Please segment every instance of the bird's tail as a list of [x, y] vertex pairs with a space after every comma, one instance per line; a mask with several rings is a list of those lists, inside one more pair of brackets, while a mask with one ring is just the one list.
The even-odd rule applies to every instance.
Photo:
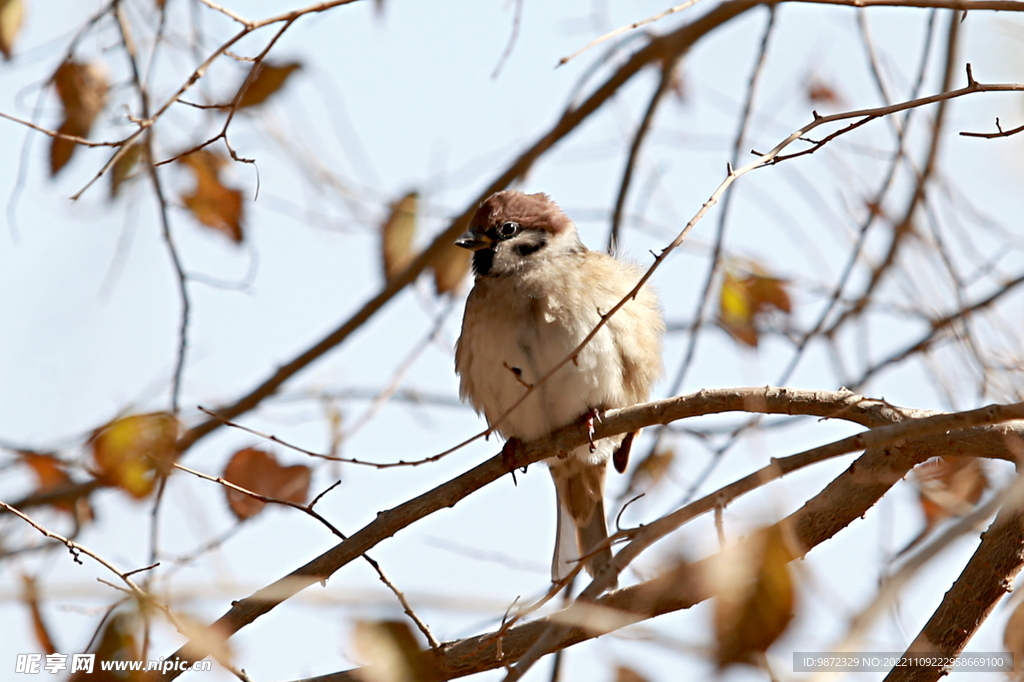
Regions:
[[564, 579], [575, 567], [583, 557], [585, 568], [592, 576], [601, 570], [613, 559], [610, 547], [598, 549], [608, 538], [604, 507], [604, 485], [606, 461], [595, 464], [583, 461], [571, 455], [564, 459], [550, 462], [550, 470], [555, 484], [558, 507], [558, 515], [555, 550], [552, 565], [552, 579], [556, 581]]

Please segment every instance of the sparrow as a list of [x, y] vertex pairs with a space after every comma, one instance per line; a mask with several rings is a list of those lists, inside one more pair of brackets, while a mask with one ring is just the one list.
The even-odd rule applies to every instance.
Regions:
[[[456, 245], [473, 251], [474, 285], [468, 297], [455, 355], [461, 394], [503, 439], [529, 441], [580, 419], [592, 427], [594, 418], [604, 411], [648, 401], [651, 384], [661, 375], [661, 341], [664, 325], [655, 293], [646, 285], [617, 311], [575, 358], [538, 386], [538, 380], [573, 352], [608, 312], [637, 285], [643, 270], [604, 253], [588, 250], [581, 242], [573, 221], [546, 195], [501, 190], [483, 201]], [[624, 472], [634, 434], [601, 439], [545, 460], [554, 482], [558, 507], [556, 541], [551, 573], [553, 582], [565, 579], [581, 560], [590, 574], [597, 575], [611, 560], [604, 506], [604, 489], [608, 459], [613, 459], [619, 472]], [[503, 420], [499, 418], [532, 387], [533, 393]]]

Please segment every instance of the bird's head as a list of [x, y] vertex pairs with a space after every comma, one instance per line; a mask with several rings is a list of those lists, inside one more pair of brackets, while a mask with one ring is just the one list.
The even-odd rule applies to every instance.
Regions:
[[474, 251], [472, 262], [474, 273], [479, 277], [501, 277], [517, 273], [564, 254], [583, 250], [574, 225], [556, 203], [543, 193], [531, 194], [508, 190], [494, 193], [482, 203], [472, 218], [469, 229], [454, 244]]

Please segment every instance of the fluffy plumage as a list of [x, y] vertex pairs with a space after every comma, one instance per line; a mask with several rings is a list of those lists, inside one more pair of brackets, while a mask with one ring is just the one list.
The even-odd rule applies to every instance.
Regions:
[[[474, 287], [468, 298], [456, 354], [456, 369], [461, 378], [460, 394], [493, 424], [536, 381], [576, 348], [606, 313], [636, 285], [642, 271], [606, 254], [590, 251], [580, 242], [574, 224], [547, 195], [506, 191], [493, 194], [478, 209], [467, 232], [455, 243], [473, 250]], [[645, 286], [635, 299], [626, 302], [571, 363], [563, 366], [495, 429], [502, 437], [530, 440], [598, 411], [647, 401], [651, 384], [661, 373], [661, 337], [664, 327], [654, 293]], [[599, 440], [593, 453], [587, 445], [547, 460], [556, 488], [559, 506], [558, 527], [552, 578], [558, 581], [607, 537], [603, 498], [606, 464], [623, 437]], [[609, 548], [589, 556], [586, 567], [594, 574], [612, 558]]]

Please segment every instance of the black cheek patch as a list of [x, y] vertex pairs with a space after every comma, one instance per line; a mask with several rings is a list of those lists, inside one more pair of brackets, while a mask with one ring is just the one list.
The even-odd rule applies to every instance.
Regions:
[[475, 274], [482, 276], [487, 276], [491, 271], [495, 254], [493, 249], [486, 248], [474, 252], [472, 259], [472, 268]]
[[513, 250], [519, 257], [526, 257], [538, 251], [547, 245], [547, 236], [542, 234], [538, 236], [537, 241], [524, 243], [516, 245]]

